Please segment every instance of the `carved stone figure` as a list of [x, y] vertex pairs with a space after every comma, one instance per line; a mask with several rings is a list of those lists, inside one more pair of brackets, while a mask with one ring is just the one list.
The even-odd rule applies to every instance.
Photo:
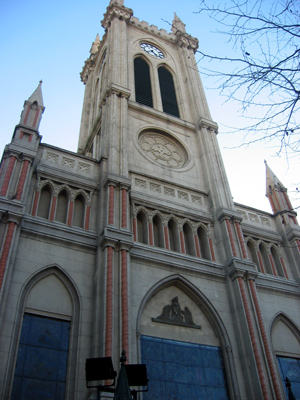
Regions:
[[172, 299], [171, 305], [165, 305], [161, 314], [156, 318], [152, 318], [152, 321], [157, 322], [176, 325], [195, 328], [200, 330], [201, 326], [194, 323], [191, 311], [186, 307], [182, 310], [179, 303], [177, 296]]

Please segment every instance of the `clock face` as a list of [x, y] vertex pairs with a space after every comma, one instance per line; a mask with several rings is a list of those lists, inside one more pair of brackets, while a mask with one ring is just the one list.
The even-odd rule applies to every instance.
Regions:
[[158, 58], [164, 58], [164, 55], [159, 49], [152, 45], [147, 43], [141, 43], [140, 46], [143, 50], [149, 54]]

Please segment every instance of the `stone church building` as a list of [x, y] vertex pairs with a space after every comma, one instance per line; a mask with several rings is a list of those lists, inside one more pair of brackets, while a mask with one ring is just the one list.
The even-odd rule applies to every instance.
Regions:
[[85, 363], [87, 358], [112, 357], [115, 370], [119, 371], [119, 358], [123, 348], [130, 364], [147, 364], [149, 391], [138, 395], [141, 400], [245, 399], [256, 400], [288, 399], [288, 391], [284, 381], [288, 377], [294, 397], [300, 400], [300, 229], [285, 187], [266, 164], [266, 194], [271, 204], [272, 214], [233, 202], [217, 140], [218, 125], [212, 120], [194, 57], [199, 41], [185, 32], [185, 24], [175, 15], [170, 33], [136, 18], [121, 0], [111, 0], [102, 21], [105, 33], [102, 39], [97, 36], [81, 73], [85, 91], [77, 153], [42, 143], [39, 128], [44, 109], [41, 84], [25, 102], [20, 121], [16, 126], [10, 143], [5, 147], [1, 163], [0, 198], [0, 399], [29, 400], [41, 399], [70, 400], [97, 399], [96, 390], [86, 388]]

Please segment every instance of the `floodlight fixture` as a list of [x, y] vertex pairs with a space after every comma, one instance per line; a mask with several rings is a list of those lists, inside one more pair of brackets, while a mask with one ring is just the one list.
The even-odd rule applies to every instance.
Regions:
[[147, 371], [146, 364], [127, 364], [129, 365], [125, 365], [126, 372], [129, 385], [130, 386], [147, 386], [148, 384]]
[[[137, 392], [144, 392], [148, 391], [148, 386], [147, 369], [145, 364], [133, 364], [125, 365], [126, 359], [126, 354], [123, 349], [120, 360], [121, 366], [116, 388], [111, 387], [115, 385], [115, 379], [117, 375], [116, 371], [114, 370], [111, 357], [95, 358], [86, 359], [85, 370], [86, 368], [86, 388], [97, 388], [97, 399], [101, 397], [101, 392], [114, 393], [114, 399], [122, 400], [126, 400], [130, 399], [137, 400]], [[101, 381], [108, 381], [113, 379], [113, 383], [109, 385], [104, 385], [98, 383]], [[141, 387], [144, 389], [131, 389], [130, 386]], [[89, 385], [89, 382], [95, 381], [95, 385]]]
[[88, 382], [94, 381], [113, 380], [112, 385], [106, 385], [109, 386], [113, 386], [115, 382], [115, 378], [117, 374], [113, 367], [113, 365], [111, 357], [103, 357], [101, 358], [94, 358], [86, 359], [85, 370], [86, 368], [86, 387], [91, 388], [100, 386], [99, 385], [89, 386]]

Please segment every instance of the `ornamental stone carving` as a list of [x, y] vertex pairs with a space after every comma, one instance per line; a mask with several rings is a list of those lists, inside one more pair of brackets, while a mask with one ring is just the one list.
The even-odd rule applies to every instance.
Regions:
[[187, 163], [188, 159], [186, 150], [184, 148], [176, 139], [172, 138], [165, 134], [156, 132], [147, 131], [147, 132], [141, 134], [139, 138], [139, 146], [150, 160], [155, 162], [163, 166], [175, 168], [183, 167]]
[[129, 20], [133, 14], [133, 13], [132, 9], [128, 8], [123, 5], [118, 3], [119, 2], [115, 2], [113, 3], [109, 3], [111, 4], [107, 7], [107, 11], [104, 17], [104, 18], [101, 22], [101, 24], [104, 29], [108, 29], [110, 26], [113, 19], [116, 18], [123, 21], [129, 21]]
[[161, 314], [156, 318], [152, 318], [152, 322], [158, 322], [167, 324], [176, 325], [192, 328], [201, 329], [201, 325], [196, 325], [193, 320], [192, 314], [188, 307], [185, 307], [183, 311], [179, 304], [178, 297], [174, 297], [169, 305], [164, 306]]

